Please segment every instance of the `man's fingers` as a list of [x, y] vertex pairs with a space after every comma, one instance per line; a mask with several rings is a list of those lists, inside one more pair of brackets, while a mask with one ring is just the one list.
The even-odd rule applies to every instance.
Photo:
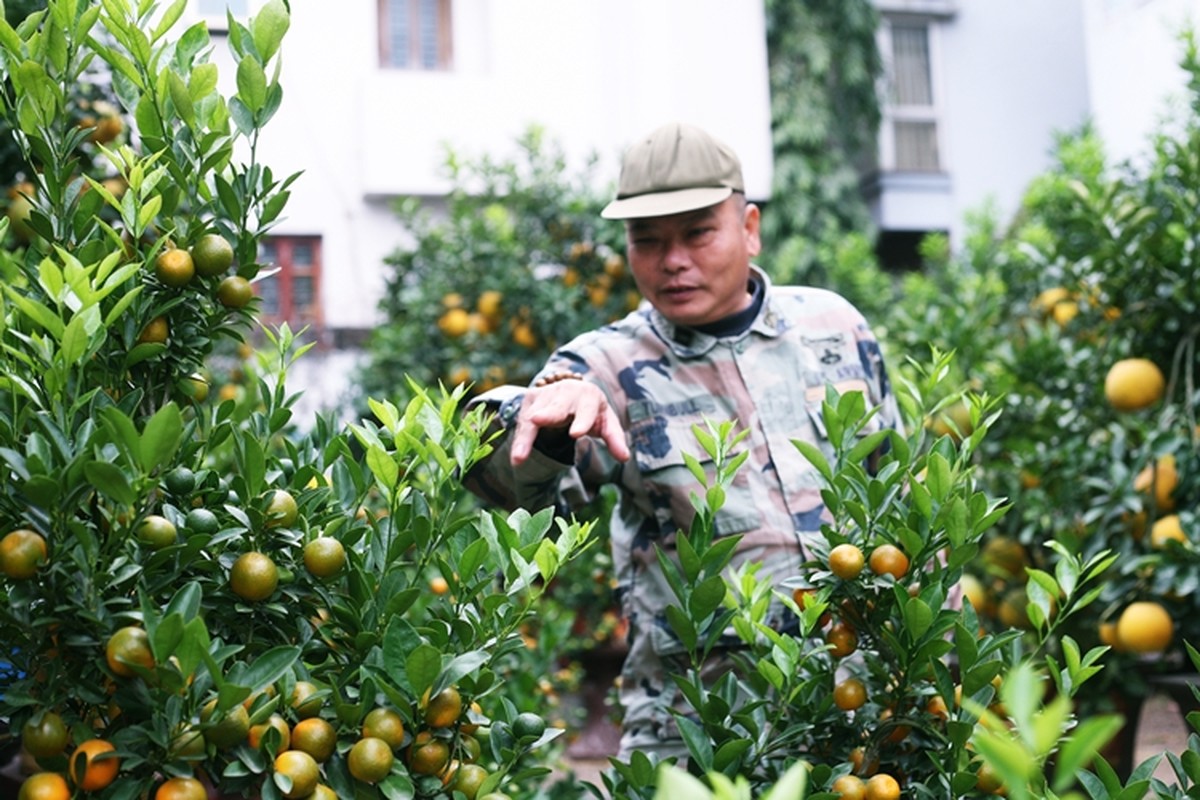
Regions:
[[605, 443], [614, 457], [621, 461], [629, 459], [629, 451], [619, 419], [600, 390], [592, 385], [572, 382], [564, 382], [530, 391], [526, 394], [513, 431], [510, 453], [512, 464], [518, 465], [524, 462], [532, 452], [539, 431], [544, 428], [565, 428], [573, 439], [588, 436], [599, 438]]

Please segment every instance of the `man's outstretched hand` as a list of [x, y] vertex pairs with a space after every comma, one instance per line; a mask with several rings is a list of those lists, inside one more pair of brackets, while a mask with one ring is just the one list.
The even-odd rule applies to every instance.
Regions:
[[521, 464], [529, 457], [538, 434], [542, 429], [564, 429], [573, 440], [588, 435], [602, 440], [612, 455], [620, 461], [627, 461], [630, 455], [624, 432], [616, 415], [603, 392], [593, 384], [578, 380], [565, 380], [528, 390], [523, 397], [512, 436], [511, 461], [514, 466]]

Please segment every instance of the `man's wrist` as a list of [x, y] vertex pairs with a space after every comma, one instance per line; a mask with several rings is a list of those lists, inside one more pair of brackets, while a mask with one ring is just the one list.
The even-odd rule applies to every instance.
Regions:
[[502, 425], [505, 429], [509, 429], [513, 427], [519, 414], [522, 402], [524, 397], [524, 393], [519, 393], [504, 400], [499, 407], [497, 414]]

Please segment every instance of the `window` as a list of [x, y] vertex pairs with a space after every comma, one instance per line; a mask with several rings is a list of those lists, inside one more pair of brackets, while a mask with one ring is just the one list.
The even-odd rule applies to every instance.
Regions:
[[261, 301], [261, 317], [264, 324], [277, 325], [286, 321], [293, 330], [297, 331], [306, 326], [313, 332], [319, 332], [322, 321], [320, 301], [321, 255], [321, 238], [316, 236], [276, 236], [265, 239], [260, 245], [259, 260], [267, 269], [278, 268], [278, 272], [254, 284]]
[[887, 65], [888, 99], [884, 112], [884, 127], [881, 137], [882, 162], [885, 170], [919, 172], [937, 172], [942, 168], [939, 152], [938, 109], [936, 100], [935, 61], [931, 26], [927, 21], [893, 18], [885, 22], [884, 53]]
[[380, 64], [385, 67], [416, 70], [446, 70], [451, 66], [450, 0], [378, 0]]
[[210, 32], [227, 32], [228, 28], [227, 11], [240, 21], [245, 21], [250, 15], [249, 0], [195, 0], [196, 10], [200, 17], [205, 21]]

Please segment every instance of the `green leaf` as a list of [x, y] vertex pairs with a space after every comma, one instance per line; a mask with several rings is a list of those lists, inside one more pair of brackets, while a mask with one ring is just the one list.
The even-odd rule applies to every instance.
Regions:
[[267, 94], [266, 77], [261, 63], [251, 55], [245, 55], [238, 64], [236, 79], [238, 90], [238, 98], [252, 114], [262, 108], [266, 101]]
[[455, 656], [439, 677], [434, 688], [439, 690], [448, 686], [457, 684], [464, 676], [474, 673], [482, 666], [488, 663], [490, 656], [487, 650], [475, 650]]
[[814, 467], [828, 483], [833, 481], [833, 473], [821, 449], [816, 445], [809, 442], [793, 438], [792, 443], [800, 452]]
[[151, 42], [156, 42], [166, 34], [175, 24], [188, 6], [189, 0], [176, 0], [164, 13], [151, 35]]
[[289, 672], [300, 657], [300, 648], [292, 646], [280, 646], [271, 649], [254, 659], [249, 665], [242, 679], [253, 693], [261, 692]]
[[290, 24], [290, 18], [287, 8], [282, 0], [269, 0], [251, 21], [250, 28], [255, 48], [264, 63], [270, 60], [278, 50]]
[[803, 800], [806, 794], [808, 774], [810, 765], [803, 761], [799, 761], [790, 766], [787, 770], [771, 789], [762, 796], [761, 800]]
[[173, 70], [168, 70], [167, 75], [167, 80], [170, 96], [176, 111], [190, 129], [196, 126], [196, 115], [192, 98], [182, 77]]
[[712, 771], [713, 766], [713, 758], [712, 741], [703, 728], [691, 719], [677, 715], [676, 719], [681, 736], [688, 749], [692, 761], [695, 766], [704, 772]]
[[682, 644], [688, 650], [694, 650], [698, 639], [697, 631], [691, 619], [676, 605], [669, 605], [665, 611], [665, 616], [670, 627]]
[[1120, 715], [1101, 715], [1084, 718], [1061, 746], [1055, 761], [1055, 769], [1052, 787], [1055, 792], [1063, 792], [1073, 784], [1077, 777], [1077, 773], [1092, 762], [1098, 752], [1120, 731], [1124, 724]]
[[861, 440], [852, 448], [847, 456], [847, 460], [851, 463], [858, 463], [863, 461], [878, 449], [884, 440], [892, 433], [888, 430], [882, 430], [865, 437]]
[[139, 462], [145, 472], [150, 473], [169, 462], [177, 450], [181, 442], [183, 433], [183, 421], [181, 412], [175, 402], [169, 402], [157, 411], [146, 424], [140, 441]]
[[136, 501], [136, 495], [123, 470], [115, 464], [105, 461], [89, 461], [84, 466], [84, 474], [90, 484], [103, 494], [120, 504], [131, 505]]
[[[655, 800], [711, 800], [712, 795], [701, 781], [681, 769], [669, 764], [663, 764], [659, 767], [655, 795]], [[649, 785], [651, 781], [645, 780], [641, 785]]]
[[65, 324], [59, 315], [50, 309], [16, 290], [10, 282], [3, 282], [3, 290], [11, 301], [24, 315], [51, 335], [57, 341], [61, 341], [65, 330]]
[[914, 641], [919, 640], [931, 626], [934, 615], [931, 607], [919, 598], [910, 598], [903, 610], [905, 621], [905, 626]]
[[91, 306], [81, 312], [74, 315], [66, 327], [62, 341], [61, 357], [65, 366], [76, 366], [87, 354], [94, 335], [98, 332], [103, 336], [104, 330], [101, 324], [98, 306]]
[[407, 676], [415, 693], [419, 696], [432, 686], [441, 671], [441, 656], [439, 650], [426, 642], [421, 642], [408, 656], [405, 663]]
[[718, 574], [707, 578], [695, 587], [689, 601], [689, 608], [692, 618], [698, 620], [704, 620], [719, 607], [726, 596], [727, 588], [724, 578]]

